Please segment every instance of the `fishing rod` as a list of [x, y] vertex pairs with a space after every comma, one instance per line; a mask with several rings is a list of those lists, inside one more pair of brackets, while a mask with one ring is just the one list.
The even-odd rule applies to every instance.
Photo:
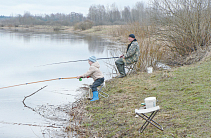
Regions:
[[[48, 64], [37, 66], [35, 67], [45, 66], [59, 64], [67, 63], [74, 62], [87, 61], [89, 60], [87, 59], [83, 59], [85, 60], [78, 60], [72, 61], [60, 62]], [[109, 59], [118, 58], [120, 57], [109, 57], [107, 58], [97, 58], [97, 60]]]
[[[24, 85], [38, 83], [43, 82], [56, 80], [67, 79], [74, 79], [78, 77], [67, 77], [65, 78], [58, 78], [45, 80], [32, 82], [26, 83], [15, 85], [4, 87], [0, 88], [1, 89], [13, 87]], [[80, 78], [79, 81], [82, 81], [82, 78]]]

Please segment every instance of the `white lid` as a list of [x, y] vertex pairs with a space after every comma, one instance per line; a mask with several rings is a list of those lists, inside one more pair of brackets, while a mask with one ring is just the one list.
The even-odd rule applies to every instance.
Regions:
[[157, 98], [155, 97], [149, 97], [145, 98], [145, 100], [153, 100]]
[[152, 101], [156, 100], [156, 97], [149, 97], [145, 98], [145, 101]]

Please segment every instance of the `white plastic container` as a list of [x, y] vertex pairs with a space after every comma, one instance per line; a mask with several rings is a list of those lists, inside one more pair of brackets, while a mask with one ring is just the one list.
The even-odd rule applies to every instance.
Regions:
[[147, 71], [148, 73], [152, 73], [153, 71], [153, 67], [147, 67]]
[[149, 97], [145, 98], [146, 109], [151, 108], [156, 106], [156, 97]]

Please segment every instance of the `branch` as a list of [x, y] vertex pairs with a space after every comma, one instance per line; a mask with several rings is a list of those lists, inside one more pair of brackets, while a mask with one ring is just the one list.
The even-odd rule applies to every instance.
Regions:
[[25, 97], [24, 97], [23, 101], [22, 101], [25, 107], [27, 107], [25, 103], [24, 104], [25, 99], [33, 95], [46, 87], [47, 87], [47, 85], [41, 88], [35, 92]]

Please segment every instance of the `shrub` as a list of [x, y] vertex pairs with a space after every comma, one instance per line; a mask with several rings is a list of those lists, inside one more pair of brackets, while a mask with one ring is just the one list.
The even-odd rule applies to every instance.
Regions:
[[55, 31], [60, 31], [61, 29], [61, 27], [57, 27], [59, 26], [55, 27], [52, 29]]
[[211, 25], [210, 27], [211, 20], [210, 16], [211, 12], [210, 0], [190, 0], [186, 1], [182, 0], [154, 0], [153, 4], [153, 8], [152, 19], [151, 21], [157, 24], [157, 30], [155, 34], [157, 40], [165, 42], [168, 47], [173, 51], [178, 52], [181, 56], [187, 55], [194, 51], [196, 51], [201, 48], [209, 46], [211, 39], [210, 30], [211, 32]]
[[88, 20], [85, 20], [87, 21], [76, 23], [74, 26], [74, 30], [79, 30], [77, 29], [81, 30], [85, 30], [89, 29], [93, 27], [93, 22]]

